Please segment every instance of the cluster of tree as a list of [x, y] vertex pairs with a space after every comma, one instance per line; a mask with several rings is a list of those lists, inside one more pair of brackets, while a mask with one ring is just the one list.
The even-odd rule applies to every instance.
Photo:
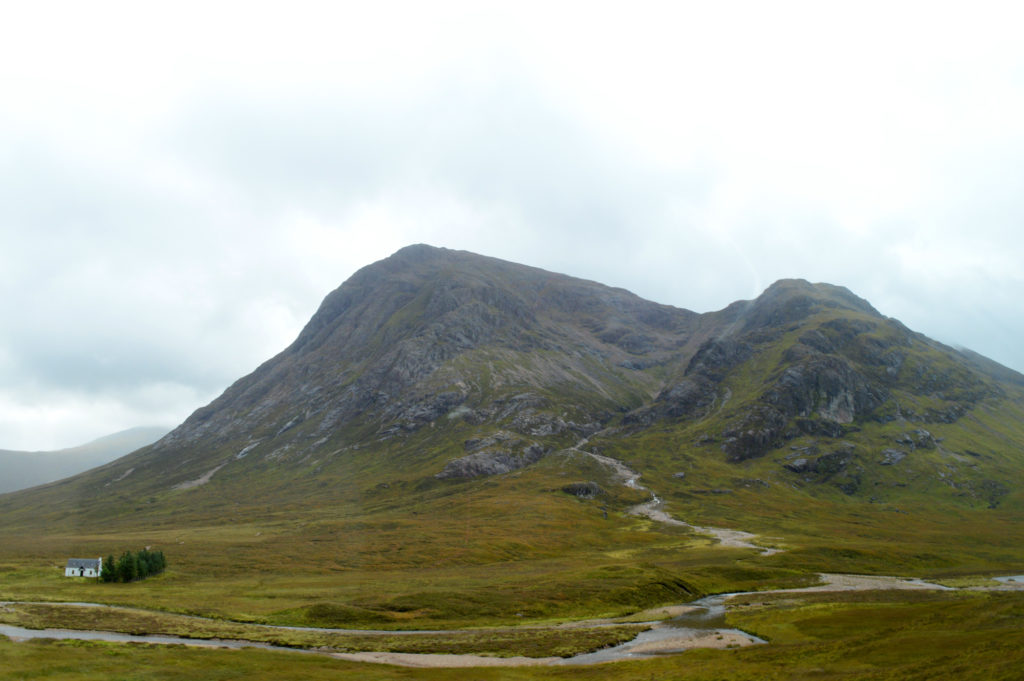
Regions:
[[162, 551], [151, 551], [144, 549], [133, 553], [126, 550], [117, 561], [111, 554], [103, 563], [100, 577], [103, 582], [129, 582], [139, 580], [162, 572], [166, 566], [166, 560]]

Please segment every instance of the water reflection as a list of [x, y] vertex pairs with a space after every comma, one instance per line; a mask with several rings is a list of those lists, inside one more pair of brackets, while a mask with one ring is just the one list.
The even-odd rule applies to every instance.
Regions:
[[690, 603], [688, 611], [641, 633], [631, 641], [595, 652], [575, 656], [564, 661], [563, 664], [581, 665], [624, 660], [678, 652], [695, 647], [728, 647], [734, 645], [762, 644], [767, 642], [745, 631], [725, 627], [726, 599], [736, 595], [743, 595], [751, 592], [739, 592], [705, 597]]
[[141, 643], [171, 645], [176, 644], [194, 646], [205, 646], [238, 649], [248, 647], [296, 652], [313, 652], [306, 650], [257, 642], [225, 639], [199, 639], [160, 635], [137, 635], [115, 632], [87, 630], [47, 629], [29, 629], [0, 623], [0, 634], [16, 641], [33, 639], [86, 640], [127, 643]]

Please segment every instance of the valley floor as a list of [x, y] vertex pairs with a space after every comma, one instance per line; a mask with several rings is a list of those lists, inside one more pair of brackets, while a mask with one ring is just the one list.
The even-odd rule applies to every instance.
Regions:
[[[839, 596], [856, 592], [912, 591], [949, 592], [952, 588], [916, 579], [880, 576], [821, 574], [821, 585], [705, 597], [692, 603], [638, 613], [631, 618], [590, 620], [546, 627], [531, 626], [519, 628], [478, 629], [471, 632], [475, 637], [496, 638], [527, 632], [529, 636], [563, 639], [572, 631], [606, 629], [627, 639], [593, 653], [584, 651], [569, 656], [483, 655], [471, 653], [427, 653], [384, 649], [395, 645], [395, 639], [421, 639], [410, 647], [449, 646], [467, 634], [467, 630], [403, 631], [327, 629], [236, 623], [234, 629], [217, 620], [96, 604], [7, 602], [0, 605], [0, 634], [17, 643], [34, 639], [187, 646], [209, 648], [257, 648], [282, 652], [311, 652], [342, 660], [418, 668], [457, 668], [585, 665], [633, 660], [702, 648], [732, 649], [769, 642], [753, 634], [725, 626], [730, 602], [740, 600], [749, 608], [756, 600], [761, 608], [774, 598], [816, 594]], [[965, 591], [1024, 593], [1024, 579], [1005, 578], [988, 586], [965, 587]], [[103, 619], [95, 614], [107, 615], [108, 630], [84, 629], [81, 625]], [[331, 635], [310, 639], [278, 637], [299, 632]], [[218, 635], [233, 632], [250, 637], [228, 640]], [[608, 645], [610, 641], [581, 640], [579, 645]], [[39, 627], [47, 622], [69, 627], [65, 629]], [[192, 633], [179, 636], [167, 634], [176, 630]], [[630, 623], [641, 633], [634, 638]], [[155, 631], [139, 633], [148, 625]]]
[[[831, 679], [846, 681], [894, 679], [1017, 679], [1024, 664], [1024, 582], [995, 582], [986, 575], [1020, 568], [1019, 518], [1009, 512], [965, 514], [936, 531], [926, 515], [836, 505], [827, 520], [842, 533], [820, 531], [817, 507], [784, 509], [785, 526], [753, 525], [726, 505], [687, 506], [676, 496], [667, 505], [694, 524], [669, 516], [661, 499], [621, 460], [575, 449], [579, 454], [568, 480], [611, 469], [620, 504], [611, 517], [598, 501], [572, 498], [556, 489], [538, 494], [560, 470], [509, 475], [499, 495], [487, 480], [467, 486], [458, 497], [439, 496], [429, 505], [391, 507], [368, 494], [357, 507], [273, 508], [240, 523], [208, 525], [179, 518], [165, 526], [126, 525], [88, 534], [71, 527], [49, 532], [10, 531], [0, 538], [0, 620], [11, 638], [0, 636], [0, 678], [118, 679], [463, 679], [466, 667], [479, 679]], [[58, 578], [56, 556], [105, 554], [111, 545], [146, 546], [173, 547], [172, 567], [158, 578], [120, 586]], [[761, 545], [762, 537], [718, 526], [744, 527], [786, 537], [783, 552]], [[49, 628], [92, 632], [93, 640], [30, 632]], [[710, 614], [700, 625], [667, 619], [694, 614], [696, 605]], [[139, 636], [126, 643], [102, 640], [109, 630]], [[953, 558], [941, 552], [954, 532], [959, 543]], [[934, 581], [843, 572], [921, 575]], [[117, 602], [117, 606], [85, 607], [80, 601]], [[154, 646], [151, 633], [172, 638]]]

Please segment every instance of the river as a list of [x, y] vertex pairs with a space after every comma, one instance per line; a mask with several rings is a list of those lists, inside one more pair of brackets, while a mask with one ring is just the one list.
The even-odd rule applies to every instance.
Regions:
[[316, 651], [285, 647], [251, 641], [216, 639], [200, 639], [160, 635], [138, 635], [115, 632], [91, 630], [45, 629], [31, 629], [0, 623], [0, 634], [16, 641], [35, 639], [78, 640], [86, 640], [125, 643], [145, 643], [150, 644], [232, 648], [237, 649], [249, 647], [283, 651], [312, 653]]
[[[237, 649], [249, 647], [270, 650], [323, 654], [343, 659], [421, 667], [446, 667], [538, 665], [586, 665], [640, 658], [698, 648], [722, 648], [765, 644], [764, 640], [741, 630], [730, 628], [725, 625], [726, 601], [732, 596], [759, 593], [834, 591], [878, 589], [946, 589], [941, 586], [917, 580], [888, 577], [822, 574], [822, 585], [771, 592], [742, 592], [707, 596], [680, 607], [684, 611], [668, 620], [649, 623], [652, 627], [626, 643], [568, 658], [502, 658], [474, 655], [442, 655], [380, 652], [336, 653], [287, 647], [252, 641], [221, 639], [199, 639], [162, 635], [137, 635], [97, 630], [31, 629], [0, 623], [0, 634], [16, 640], [45, 638], [230, 648]], [[459, 630], [410, 631], [315, 629], [334, 633], [396, 635], [465, 633]], [[111, 606], [92, 603], [63, 603], [58, 605], [90, 608]], [[267, 629], [300, 629], [270, 625], [257, 625]], [[606, 621], [593, 621], [591, 627], [611, 624]], [[551, 636], [558, 636], [557, 628], [552, 627]], [[1024, 588], [1024, 577], [1017, 584]], [[4, 601], [0, 606], [17, 603]], [[586, 626], [587, 621], [576, 624]]]

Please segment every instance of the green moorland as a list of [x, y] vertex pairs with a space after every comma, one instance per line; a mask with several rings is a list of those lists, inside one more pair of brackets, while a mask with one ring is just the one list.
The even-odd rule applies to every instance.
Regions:
[[[648, 607], [686, 601], [702, 594], [725, 590], [803, 585], [810, 579], [802, 570], [773, 566], [750, 550], [719, 548], [708, 538], [612, 510], [605, 519], [599, 500], [579, 501], [556, 488], [538, 492], [536, 486], [551, 483], [540, 468], [500, 481], [471, 483], [463, 494], [423, 502], [418, 512], [401, 507], [360, 514], [354, 509], [270, 510], [249, 522], [215, 525], [182, 519], [181, 527], [42, 534], [5, 533], [0, 544], [0, 600], [88, 601], [137, 606], [244, 621], [333, 627], [422, 628], [516, 624], [623, 615]], [[66, 556], [103, 555], [111, 546], [150, 545], [163, 549], [169, 561], [165, 573], [140, 583], [110, 584], [64, 579], [59, 568]]]
[[[277, 509], [233, 501], [247, 515], [246, 522], [212, 524], [204, 507], [181, 513], [178, 526], [133, 527], [125, 521], [110, 531], [30, 533], [6, 530], [0, 544], [0, 600], [100, 602], [155, 609], [150, 614], [96, 613], [38, 606], [9, 607], [2, 620], [27, 626], [59, 626], [264, 640], [291, 646], [538, 656], [565, 655], [619, 641], [627, 631], [585, 629], [574, 634], [526, 627], [498, 632], [480, 627], [538, 626], [564, 620], [626, 615], [648, 607], [684, 602], [704, 593], [810, 585], [819, 570], [926, 576], [964, 584], [990, 584], [979, 575], [1024, 572], [1019, 501], [1011, 494], [998, 508], [972, 507], [955, 495], [945, 499], [903, 496], [897, 513], [888, 503], [865, 504], [819, 487], [769, 495], [763, 485], [736, 485], [736, 466], [693, 459], [683, 484], [668, 473], [672, 467], [622, 451], [614, 453], [645, 473], [642, 481], [668, 498], [668, 510], [688, 521], [754, 530], [785, 551], [768, 557], [749, 549], [727, 549], [698, 534], [624, 513], [648, 494], [601, 479], [606, 496], [583, 501], [562, 492], [556, 482], [601, 477], [589, 458], [570, 453], [500, 478], [457, 483], [435, 483], [415, 494], [390, 494], [392, 488], [367, 487], [359, 505]], [[472, 679], [569, 678], [817, 679], [1014, 678], [1023, 655], [1024, 594], [873, 592], [752, 597], [731, 612], [729, 623], [771, 641], [769, 646], [723, 651], [691, 651], [677, 656], [594, 667], [473, 669]], [[231, 651], [98, 643], [0, 641], [1, 678], [423, 678], [467, 678], [465, 670], [414, 670], [353, 663], [318, 656], [253, 650]], [[67, 555], [104, 555], [116, 546], [159, 546], [168, 556], [168, 571], [145, 581], [119, 585], [62, 578], [60, 564]], [[245, 623], [388, 629], [466, 629], [465, 634], [416, 638], [265, 634]], [[651, 451], [656, 441], [667, 452], [678, 432], [648, 433], [636, 450]], [[167, 613], [197, 614], [215, 618], [210, 622], [175, 617]]]

